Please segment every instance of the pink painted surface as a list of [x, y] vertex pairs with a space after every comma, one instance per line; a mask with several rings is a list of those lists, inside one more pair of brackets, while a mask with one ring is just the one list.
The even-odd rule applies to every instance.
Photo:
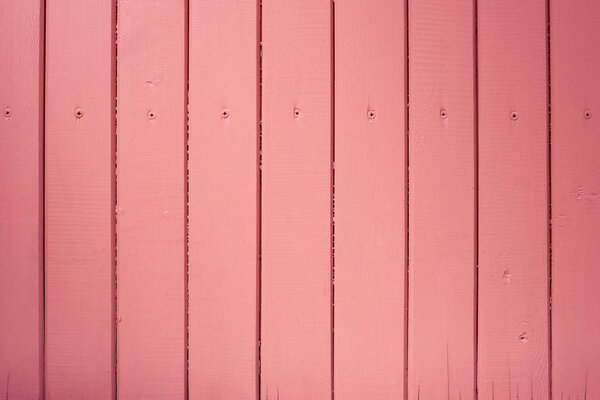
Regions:
[[0, 64], [0, 152], [0, 271], [0, 393], [11, 399], [32, 399], [41, 397], [43, 389], [43, 249], [43, 185], [43, 121], [42, 117], [43, 109], [43, 48], [39, 47], [43, 40], [43, 3], [38, 0], [29, 0], [20, 2], [4, 2], [0, 7], [0, 53], [5, 56]]
[[502, 2], [483, 0], [479, 4], [478, 38], [479, 120], [479, 320], [478, 332], [479, 352], [478, 391], [485, 398], [548, 399], [548, 153], [546, 20], [544, 0], [528, 1], [511, 0]]
[[[119, 1], [117, 28], [115, 2], [46, 0], [0, 4], [0, 157], [0, 395], [12, 399], [180, 399], [355, 399], [522, 398], [591, 399], [600, 395], [600, 345], [596, 339], [600, 310], [596, 245], [600, 237], [598, 107], [599, 6], [591, 0], [551, 0], [549, 42], [547, 1], [343, 0], [274, 1], [234, 0]], [[551, 122], [548, 115], [549, 79], [551, 75]]]
[[45, 167], [46, 333], [46, 400], [63, 399], [112, 399], [115, 393], [114, 370], [115, 353], [114, 348], [113, 278], [114, 268], [114, 199], [113, 195], [114, 155], [114, 12], [112, 3], [89, 0], [74, 2], [47, 0], [46, 5], [46, 60]]
[[118, 39], [117, 186], [117, 396], [121, 399], [184, 399], [186, 390], [185, 293], [186, 278], [185, 241], [185, 151], [186, 129], [185, 0], [142, 2], [130, 0], [119, 0], [118, 5]]
[[600, 2], [579, 0], [575, 1], [553, 0], [550, 9], [552, 104], [552, 263], [552, 376], [553, 399], [600, 399], [600, 342], [597, 337], [600, 326], [600, 276], [598, 246], [600, 238], [600, 82], [598, 75], [600, 64]]
[[190, 5], [190, 64], [189, 215], [190, 221], [189, 330], [190, 334], [189, 367], [190, 400], [256, 399], [258, 391], [258, 147], [259, 142], [258, 107], [258, 3], [254, 0], [191, 0]]
[[409, 280], [408, 399], [473, 399], [475, 395], [475, 245], [475, 173], [474, 90], [474, 35], [472, 2], [435, 0], [431, 1], [413, 1], [409, 3], [409, 193]]
[[269, 0], [262, 4], [262, 37], [263, 51], [262, 74], [262, 268], [261, 341], [261, 393], [263, 399], [306, 399], [319, 400], [331, 398], [331, 191], [332, 116], [331, 79], [331, 5], [329, 0], [310, 0], [281, 2]]
[[404, 395], [405, 341], [406, 194], [404, 183], [406, 176], [406, 98], [405, 75], [406, 62], [405, 43], [405, 4], [401, 1], [387, 1], [352, 0], [337, 3], [335, 9], [335, 84], [335, 287], [334, 380], [335, 398], [339, 400], [360, 399], [402, 399]]

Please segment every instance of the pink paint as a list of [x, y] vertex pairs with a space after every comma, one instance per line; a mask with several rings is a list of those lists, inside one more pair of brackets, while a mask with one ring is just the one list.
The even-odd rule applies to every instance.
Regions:
[[[335, 77], [335, 277], [334, 387], [336, 399], [402, 399], [405, 389], [405, 339], [406, 193], [404, 184], [406, 177], [406, 146], [405, 121], [406, 94], [405, 79], [406, 59], [404, 38], [405, 4], [400, 1], [383, 1], [353, 0], [337, 3], [335, 9], [335, 48], [336, 54]], [[395, 41], [393, 46], [388, 45], [389, 40]]]
[[326, 400], [383, 399], [590, 399], [600, 396], [600, 346], [596, 337], [600, 319], [597, 243], [600, 237], [599, 81], [598, 76], [600, 6], [591, 0], [424, 1], [310, 0], [305, 1], [205, 0], [145, 1], [119, 0], [117, 27], [115, 2], [46, 0], [28, 0], [0, 5], [0, 168], [0, 395], [12, 399], [297, 399]]
[[189, 388], [191, 400], [256, 399], [258, 390], [258, 175], [259, 128], [258, 123], [258, 10], [256, 1], [221, 0], [217, 1], [191, 0], [190, 5], [190, 116], [189, 164], [190, 186], [190, 245], [189, 276], [190, 298]]
[[261, 398], [330, 400], [332, 387], [331, 318], [331, 193], [332, 116], [331, 79], [331, 3], [327, 0], [309, 0], [296, 2], [266, 1], [262, 7], [262, 79], [262, 271], [261, 334]]
[[600, 276], [598, 249], [600, 238], [600, 83], [597, 73], [600, 61], [600, 3], [591, 1], [568, 1], [556, 0], [551, 2], [550, 19], [551, 44], [552, 108], [552, 322], [552, 386], [554, 399], [576, 397], [591, 399], [600, 397], [600, 343], [597, 338], [600, 325]]
[[496, 2], [480, 0], [478, 25], [479, 129], [479, 263], [478, 388], [480, 396], [513, 399], [521, 398], [548, 399], [548, 183], [548, 142], [546, 25], [545, 0]]
[[475, 397], [474, 326], [475, 320], [475, 197], [474, 68], [474, 51], [473, 2], [436, 0], [409, 2], [409, 183], [409, 276], [408, 399], [471, 399]]
[[114, 308], [114, 193], [114, 61], [114, 10], [111, 2], [47, 0], [46, 7], [45, 188], [45, 293], [46, 399], [82, 398], [111, 399], [115, 395]]
[[42, 101], [43, 81], [42, 43], [43, 11], [42, 3], [38, 0], [3, 3], [0, 14], [0, 53], [6, 55], [0, 65], [0, 290], [0, 393], [8, 398], [39, 398], [43, 393], [43, 340], [42, 336], [43, 318], [43, 227], [43, 197], [42, 188], [43, 170], [41, 162], [43, 154], [43, 105]]
[[120, 0], [118, 4], [119, 54], [118, 62], [117, 181], [117, 373], [117, 398], [122, 399], [184, 399], [186, 386], [185, 295], [186, 280], [185, 237], [185, 145], [186, 137], [185, 1], [143, 2]]

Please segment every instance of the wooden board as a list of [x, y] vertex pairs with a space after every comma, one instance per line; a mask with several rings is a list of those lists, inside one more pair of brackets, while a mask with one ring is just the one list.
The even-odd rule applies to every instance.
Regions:
[[502, 2], [483, 0], [478, 4], [479, 150], [479, 261], [478, 392], [483, 398], [548, 399], [548, 153], [546, 19], [545, 0], [526, 1], [512, 0]]
[[114, 337], [114, 207], [114, 109], [115, 105], [114, 64], [114, 10], [112, 2], [46, 0], [46, 63], [45, 170], [46, 330], [46, 399], [112, 399], [115, 394], [114, 369], [115, 360]]
[[460, 0], [409, 1], [409, 138], [409, 282], [408, 395], [409, 399], [475, 398], [475, 244], [475, 175], [474, 88], [474, 17], [473, 3]]
[[579, 0], [575, 1], [553, 0], [550, 8], [551, 78], [552, 200], [552, 384], [553, 399], [592, 399], [600, 397], [600, 343], [597, 338], [600, 322], [600, 276], [598, 251], [600, 240], [600, 82], [598, 75], [600, 64], [600, 2]]
[[312, 0], [281, 2], [266, 0], [262, 6], [262, 118], [262, 275], [261, 336], [261, 393], [263, 399], [328, 399], [332, 396], [331, 373], [331, 171], [332, 109], [331, 86], [331, 5], [329, 0]]
[[191, 0], [190, 5], [190, 65], [189, 216], [190, 220], [189, 303], [189, 370], [190, 400], [215, 399], [256, 399], [258, 387], [258, 149], [259, 141], [258, 106], [258, 3], [254, 0]]
[[118, 39], [117, 180], [117, 350], [118, 398], [171, 399], [184, 399], [186, 387], [185, 296], [186, 272], [185, 214], [186, 176], [186, 78], [185, 45], [186, 13], [184, 0], [145, 2], [119, 0], [118, 5]]
[[404, 397], [405, 339], [406, 208], [406, 88], [405, 3], [401, 1], [350, 0], [337, 3], [335, 9], [335, 251], [334, 391], [336, 399], [400, 399]]
[[29, 0], [20, 2], [3, 2], [0, 7], [0, 52], [4, 57], [0, 65], [0, 154], [0, 285], [0, 391], [7, 398], [40, 398], [43, 393], [43, 95], [43, 3], [38, 0]]

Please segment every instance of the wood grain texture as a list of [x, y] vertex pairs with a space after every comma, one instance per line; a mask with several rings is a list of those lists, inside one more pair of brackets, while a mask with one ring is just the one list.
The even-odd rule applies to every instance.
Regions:
[[483, 398], [548, 399], [548, 153], [546, 17], [544, 0], [521, 1], [515, 0], [504, 1], [480, 0], [478, 6], [479, 164], [479, 319], [478, 334], [479, 348], [478, 391]]
[[43, 395], [43, 188], [43, 18], [44, 12], [43, 3], [38, 0], [29, 0], [20, 2], [1, 2], [0, 8], [0, 52], [5, 57], [0, 64], [0, 152], [0, 279], [0, 393], [11, 399], [36, 399]]
[[261, 391], [263, 399], [309, 399], [318, 400], [331, 398], [331, 128], [331, 4], [329, 0], [312, 0], [283, 2], [268, 0], [262, 4], [263, 84], [262, 101], [262, 254]]
[[115, 393], [114, 370], [114, 314], [113, 310], [114, 238], [114, 97], [114, 10], [112, 2], [89, 0], [67, 2], [60, 0], [46, 0], [46, 21], [45, 212], [46, 289], [46, 399], [112, 399]]
[[552, 153], [552, 338], [553, 399], [594, 399], [600, 397], [600, 344], [597, 330], [600, 326], [600, 275], [598, 251], [600, 240], [600, 81], [597, 76], [600, 65], [600, 3], [593, 1], [574, 1], [552, 0], [550, 12], [551, 55]]
[[386, 1], [350, 0], [337, 3], [335, 9], [335, 283], [334, 385], [335, 398], [339, 400], [360, 399], [401, 399], [404, 395], [405, 339], [406, 199], [405, 183], [406, 171], [406, 89], [405, 3], [401, 1]]
[[144, 2], [129, 0], [119, 0], [118, 5], [118, 44], [117, 177], [117, 335], [118, 399], [184, 399], [186, 390], [185, 293], [186, 273], [185, 244], [186, 92], [185, 36], [186, 13], [184, 0]]
[[258, 159], [259, 130], [258, 123], [258, 2], [254, 0], [191, 0], [190, 5], [190, 116], [189, 165], [190, 193], [189, 326], [190, 400], [215, 399], [256, 399], [258, 391]]
[[473, 2], [432, 0], [409, 2], [409, 94], [410, 98], [409, 125], [410, 210], [409, 215], [409, 284], [408, 395], [409, 399], [426, 398], [473, 399], [475, 390], [474, 365], [475, 236], [475, 155], [474, 112], [474, 24]]

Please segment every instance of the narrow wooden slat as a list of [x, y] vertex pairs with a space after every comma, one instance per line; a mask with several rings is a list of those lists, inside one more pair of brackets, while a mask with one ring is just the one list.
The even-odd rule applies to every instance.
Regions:
[[46, 399], [114, 399], [114, 314], [113, 310], [114, 238], [114, 96], [114, 11], [112, 2], [89, 0], [76, 1], [46, 0], [46, 98], [45, 167], [46, 333]]
[[261, 391], [262, 399], [329, 399], [331, 395], [331, 121], [331, 5], [329, 0], [278, 1], [268, 0], [262, 4], [263, 83], [262, 104], [263, 123], [262, 128], [262, 250]]
[[405, 2], [399, 1], [348, 0], [336, 3], [335, 12], [335, 276], [334, 392], [337, 400], [362, 399], [403, 399], [404, 393], [405, 337], [406, 200], [405, 181], [406, 171], [405, 70], [406, 66], [405, 37]]
[[118, 35], [117, 186], [117, 346], [118, 398], [184, 399], [186, 386], [185, 343], [185, 284], [186, 280], [185, 239], [185, 154], [186, 124], [185, 39], [186, 13], [184, 0], [144, 2], [129, 0], [119, 0], [118, 5]]
[[258, 227], [257, 193], [258, 189], [258, 85], [258, 2], [254, 0], [191, 0], [190, 5], [190, 108], [189, 173], [190, 185], [189, 334], [189, 372], [190, 400], [215, 399], [257, 399], [258, 379], [257, 335]]
[[479, 265], [478, 388], [481, 398], [548, 399], [548, 263], [547, 88], [546, 17], [544, 0], [523, 1], [515, 0], [502, 1], [480, 0], [478, 8], [479, 164]]
[[43, 159], [43, 3], [38, 0], [30, 0], [18, 2], [1, 2], [0, 11], [0, 54], [5, 55], [0, 65], [0, 154], [0, 280], [0, 393], [11, 399], [38, 398], [42, 396], [43, 374], [43, 249], [43, 203], [42, 199]]
[[554, 0], [550, 3], [551, 67], [552, 211], [552, 385], [554, 399], [600, 399], [600, 343], [597, 338], [600, 325], [600, 274], [598, 252], [600, 240], [600, 82], [598, 75], [600, 63], [600, 3], [595, 1], [574, 1]]
[[475, 326], [475, 191], [474, 74], [474, 15], [473, 2], [458, 0], [439, 0], [425, 1], [411, 0], [409, 4], [409, 185], [409, 285], [408, 394], [410, 399], [473, 398], [475, 393]]

